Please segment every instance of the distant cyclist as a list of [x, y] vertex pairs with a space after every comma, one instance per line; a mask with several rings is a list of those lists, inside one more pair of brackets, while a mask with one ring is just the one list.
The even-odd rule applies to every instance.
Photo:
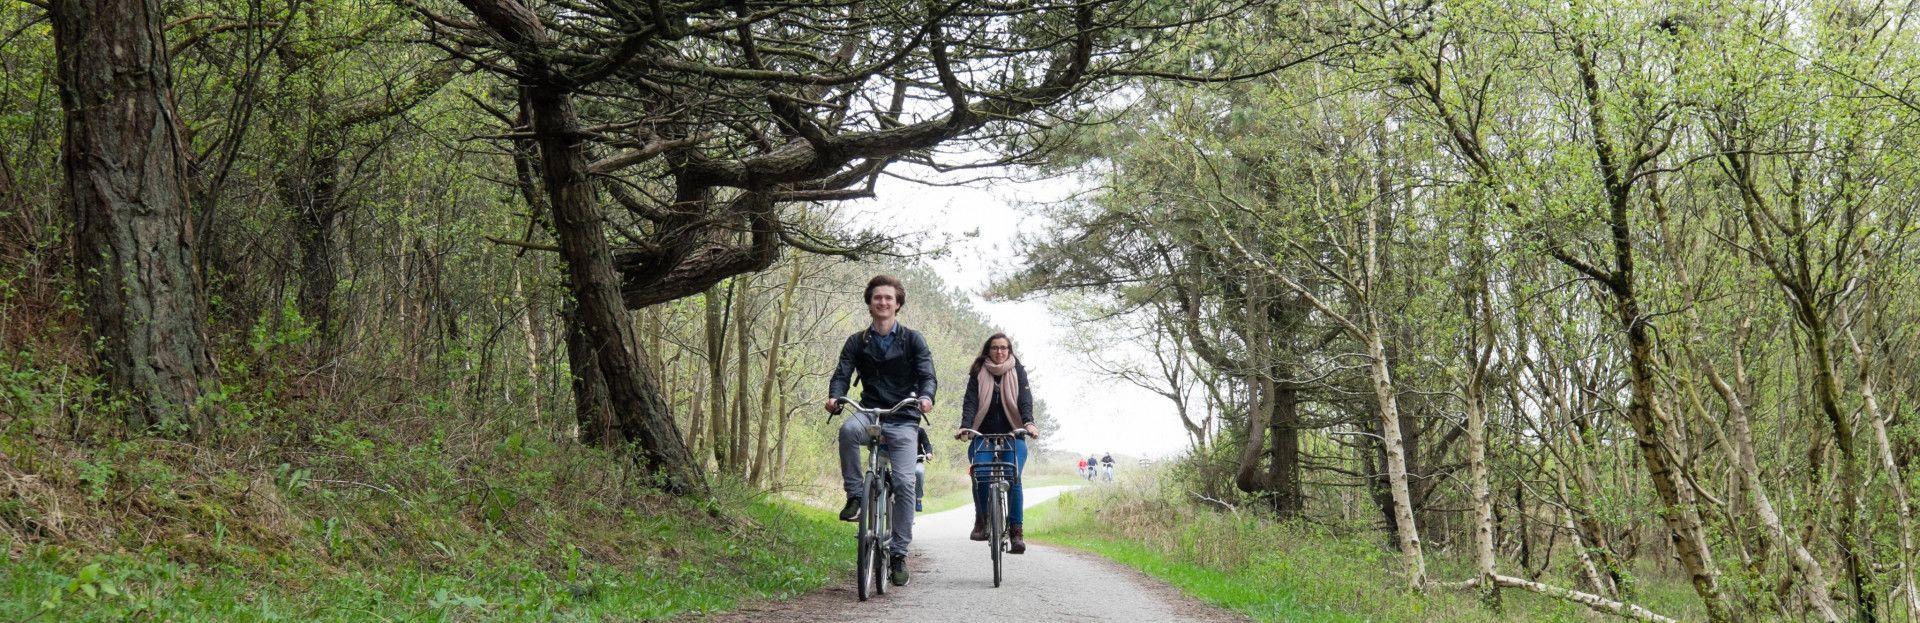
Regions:
[[1105, 480], [1111, 482], [1113, 478], [1114, 461], [1110, 453], [1103, 455], [1100, 462], [1104, 475]]
[[1090, 482], [1096, 478], [1098, 466], [1098, 459], [1090, 455], [1086, 460], [1086, 469], [1083, 475]]
[[1086, 475], [1088, 467], [1086, 459], [1082, 458], [1077, 461], [1077, 474], [1084, 477]]
[[[1038, 433], [1032, 410], [1032, 393], [1025, 368], [1013, 354], [1010, 340], [1004, 333], [995, 333], [987, 339], [971, 367], [959, 426], [986, 434], [1007, 434], [1019, 429], [1034, 437]], [[1023, 527], [1023, 489], [1017, 477], [1023, 469], [1028, 453], [1025, 440], [1014, 438], [1012, 443], [1017, 474], [1008, 493], [1007, 526], [1010, 540], [1008, 553], [1022, 554], [1025, 550]], [[975, 520], [969, 539], [976, 541], [987, 541], [987, 484], [978, 482], [974, 487]], [[993, 452], [982, 451], [986, 440], [976, 438], [970, 444], [969, 453], [974, 463], [1008, 461], [1007, 457], [995, 457]], [[966, 437], [968, 432], [956, 432], [955, 438]]]
[[[902, 587], [910, 581], [905, 561], [912, 534], [917, 487], [914, 474], [920, 415], [931, 410], [937, 384], [932, 355], [923, 335], [897, 323], [897, 314], [907, 301], [903, 282], [887, 274], [871, 278], [864, 293], [871, 322], [868, 328], [847, 338], [829, 385], [829, 396], [845, 396], [851, 385], [850, 378], [856, 371], [863, 386], [859, 402], [865, 408], [887, 408], [917, 394], [919, 411], [884, 418], [880, 423], [897, 498], [890, 509], [892, 531], [890, 583]], [[870, 440], [865, 429], [870, 422], [862, 416], [850, 416], [842, 424], [837, 441], [846, 500], [838, 518], [847, 521], [858, 521], [863, 495], [859, 449]], [[829, 413], [840, 413], [841, 406], [830, 397], [824, 406]]]

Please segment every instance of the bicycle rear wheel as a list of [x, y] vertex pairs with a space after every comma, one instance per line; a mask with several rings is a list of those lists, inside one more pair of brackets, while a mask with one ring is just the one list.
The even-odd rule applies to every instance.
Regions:
[[1006, 537], [1004, 523], [1005, 500], [999, 492], [999, 487], [997, 483], [994, 487], [994, 493], [989, 496], [989, 540], [993, 571], [993, 586], [997, 588], [1002, 584], [1002, 560], [1003, 544]]

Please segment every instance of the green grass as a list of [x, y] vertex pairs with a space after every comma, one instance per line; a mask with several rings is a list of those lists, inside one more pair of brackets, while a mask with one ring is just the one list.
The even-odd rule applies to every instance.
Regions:
[[28, 413], [0, 429], [0, 621], [643, 621], [737, 608], [743, 601], [801, 595], [848, 574], [853, 544], [831, 513], [716, 481], [709, 495], [683, 499], [652, 492], [626, 458], [442, 403], [428, 403], [403, 427], [374, 416], [338, 418], [306, 428], [313, 418], [293, 419], [274, 409], [234, 402], [229, 413], [255, 419], [255, 429], [233, 431], [218, 445], [198, 445], [155, 438], [79, 443], [49, 432], [59, 421]]
[[465, 534], [450, 525], [446, 541], [430, 541], [439, 555], [417, 559], [337, 556], [301, 549], [275, 552], [237, 543], [218, 544], [213, 558], [195, 563], [178, 548], [157, 545], [140, 551], [94, 551], [68, 546], [0, 542], [12, 555], [0, 567], [0, 621], [119, 621], [132, 619], [183, 621], [599, 621], [656, 620], [684, 613], [726, 610], [752, 598], [785, 598], [808, 592], [843, 574], [853, 555], [817, 556], [851, 547], [829, 513], [781, 502], [737, 500], [726, 503], [739, 525], [718, 525], [707, 515], [631, 517], [618, 527], [659, 541], [661, 549], [631, 561], [593, 561], [572, 545], [520, 543], [497, 534]]
[[[1246, 614], [1256, 621], [1613, 621], [1584, 607], [1516, 590], [1503, 590], [1499, 610], [1486, 607], [1474, 590], [1435, 588], [1419, 594], [1406, 590], [1397, 569], [1400, 557], [1377, 543], [1297, 524], [1276, 524], [1248, 513], [1232, 514], [1200, 510], [1129, 487], [1105, 487], [1069, 493], [1027, 512], [1028, 538], [1099, 554], [1162, 580], [1197, 599]], [[1635, 602], [1684, 621], [1699, 618], [1697, 599], [1682, 582], [1645, 586]], [[1464, 578], [1471, 572], [1467, 564], [1429, 552], [1429, 572], [1440, 578]]]

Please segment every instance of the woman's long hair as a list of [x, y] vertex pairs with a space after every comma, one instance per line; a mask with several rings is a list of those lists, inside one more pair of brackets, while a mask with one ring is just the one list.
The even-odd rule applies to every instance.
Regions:
[[966, 378], [971, 379], [976, 378], [978, 373], [988, 360], [991, 343], [996, 339], [1003, 339], [1008, 342], [1009, 358], [1014, 358], [1011, 340], [1006, 334], [997, 332], [990, 336], [983, 344], [979, 353], [973, 362]]

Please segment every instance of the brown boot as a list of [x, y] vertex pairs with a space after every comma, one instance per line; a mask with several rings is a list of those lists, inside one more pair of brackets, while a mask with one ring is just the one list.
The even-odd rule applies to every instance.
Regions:
[[976, 514], [975, 522], [968, 538], [973, 541], [984, 541], [988, 540], [985, 514]]
[[1015, 554], [1022, 554], [1027, 550], [1024, 541], [1023, 525], [1014, 524], [1009, 527], [1009, 533], [1011, 541], [1008, 553]]

